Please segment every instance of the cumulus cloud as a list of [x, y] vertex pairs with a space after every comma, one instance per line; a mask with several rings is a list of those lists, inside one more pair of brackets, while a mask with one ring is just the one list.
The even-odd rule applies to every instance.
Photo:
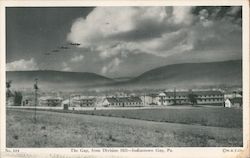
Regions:
[[62, 71], [72, 71], [71, 67], [65, 62], [63, 62], [62, 65]]
[[189, 25], [192, 23], [193, 19], [193, 14], [192, 16], [191, 11], [192, 7], [184, 6], [185, 7], [179, 6], [175, 6], [177, 7], [173, 7], [173, 19], [175, 23], [180, 24], [180, 23], [182, 24], [183, 23]]
[[[110, 60], [112, 62], [102, 68], [102, 73], [107, 73], [115, 70], [114, 67], [118, 65], [131, 53], [144, 53], [166, 58], [173, 55], [180, 54], [187, 54], [196, 51], [207, 52], [211, 50], [222, 52], [221, 50], [232, 50], [238, 53], [241, 49], [241, 43], [240, 45], [242, 29], [240, 25], [241, 21], [241, 17], [237, 17], [242, 7], [199, 7], [178, 6], [174, 7], [97, 7], [84, 18], [77, 18], [72, 25], [71, 30], [67, 36], [67, 41], [81, 43], [80, 47], [87, 48], [93, 52], [98, 52], [101, 60]], [[216, 60], [216, 53], [214, 53], [214, 57]]]
[[82, 55], [78, 55], [80, 56], [75, 56], [71, 58], [71, 62], [79, 62], [83, 60], [84, 58], [84, 56]]
[[95, 9], [88, 15], [86, 19], [82, 18], [78, 18], [72, 25], [70, 34], [68, 36], [68, 40], [71, 41], [75, 42], [79, 42], [83, 45], [80, 46], [91, 46], [92, 42], [96, 42], [101, 43], [101, 41], [100, 40], [105, 38], [112, 34], [118, 33], [119, 32], [123, 32], [131, 30], [134, 26], [133, 17], [135, 14], [135, 9], [134, 9], [130, 7], [111, 7], [113, 8], [107, 7], [101, 7]]
[[[82, 43], [82, 46], [93, 46], [92, 40], [93, 41], [99, 42], [95, 44], [101, 43], [102, 39], [106, 39], [110, 37], [135, 30], [141, 23], [145, 23], [149, 21], [156, 24], [160, 23], [165, 19], [166, 15], [164, 7], [98, 7], [91, 12], [86, 18], [87, 19], [81, 18], [77, 19], [72, 25], [70, 34], [68, 36], [68, 40]], [[103, 41], [104, 43], [107, 41]]]
[[34, 59], [35, 58], [32, 58], [28, 60], [22, 59], [8, 63], [6, 65], [6, 70], [9, 71], [19, 71], [34, 70], [38, 70], [39, 68], [37, 64]]
[[121, 60], [119, 58], [115, 58], [107, 65], [102, 67], [101, 73], [104, 74], [117, 71], [118, 69], [119, 64], [120, 66]]
[[134, 47], [127, 42], [125, 43], [118, 42], [120, 43], [115, 43], [115, 44], [110, 46], [102, 47], [99, 48], [100, 52], [100, 55], [101, 59], [105, 59], [119, 55], [122, 57], [126, 57], [129, 52], [129, 46], [130, 48]]
[[[72, 42], [77, 42], [81, 43], [81, 47], [89, 47], [92, 49], [98, 50], [100, 52], [100, 57], [104, 58], [117, 55], [118, 54], [126, 52], [136, 52], [140, 46], [134, 48], [133, 45], [139, 45], [135, 43], [141, 42], [144, 43], [146, 42], [153, 43], [149, 40], [156, 38], [160, 38], [164, 32], [165, 33], [177, 31], [178, 28], [190, 25], [193, 20], [191, 12], [192, 7], [176, 7], [107, 7], [98, 7], [91, 12], [86, 18], [79, 18], [72, 24], [71, 31], [68, 35], [68, 40]], [[153, 51], [143, 51], [146, 53], [152, 53], [156, 55], [163, 55], [162, 51], [159, 53], [158, 48]], [[118, 42], [119, 42], [118, 46], [112, 46]], [[159, 44], [159, 48], [163, 46]]]

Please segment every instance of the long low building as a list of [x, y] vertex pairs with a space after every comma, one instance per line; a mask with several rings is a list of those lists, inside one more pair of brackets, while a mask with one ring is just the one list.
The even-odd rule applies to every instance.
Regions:
[[92, 96], [80, 96], [78, 97], [73, 97], [71, 100], [70, 104], [72, 104], [69, 106], [76, 107], [91, 107], [95, 106], [96, 98]]
[[224, 105], [224, 94], [220, 91], [196, 91], [198, 92], [194, 92], [197, 96], [197, 104], [211, 104]]
[[38, 106], [44, 106], [53, 107], [57, 107], [62, 106], [62, 101], [64, 100], [60, 97], [47, 96], [45, 97], [40, 97], [38, 100]]
[[129, 97], [106, 97], [103, 102], [104, 103], [102, 103], [104, 107], [110, 107], [108, 106], [119, 107], [134, 107], [143, 106], [142, 100], [139, 97], [133, 96]]
[[212, 105], [223, 105], [224, 103], [224, 96], [222, 92], [217, 90], [209, 90], [211, 91], [206, 90], [203, 91], [179, 91], [163, 92], [158, 95], [158, 104], [161, 105], [187, 104], [191, 104], [190, 97], [190, 95], [193, 95], [195, 98], [197, 104]]

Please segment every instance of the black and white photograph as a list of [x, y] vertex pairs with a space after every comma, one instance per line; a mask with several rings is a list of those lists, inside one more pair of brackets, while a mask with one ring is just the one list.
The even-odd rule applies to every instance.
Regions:
[[243, 147], [243, 109], [247, 106], [244, 101], [243, 64], [243, 9], [242, 5], [194, 6], [173, 6], [41, 6], [10, 6], [5, 8], [5, 36], [6, 40], [5, 65], [5, 82], [6, 148], [105, 148], [114, 152], [120, 147], [132, 152], [142, 152], [151, 148], [180, 147]]

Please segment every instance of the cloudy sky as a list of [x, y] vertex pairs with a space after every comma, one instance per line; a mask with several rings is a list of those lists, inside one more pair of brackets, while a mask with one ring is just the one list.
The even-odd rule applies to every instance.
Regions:
[[[54, 70], [88, 72], [92, 72], [110, 77], [136, 76], [144, 72], [153, 68], [165, 65], [180, 63], [197, 62], [206, 62], [242, 59], [242, 28], [241, 7], [178, 7], [124, 7], [64, 8], [8, 8], [6, 12], [7, 44], [6, 60], [7, 62], [6, 69], [10, 71], [17, 70]], [[69, 43], [78, 43], [81, 45], [72, 45]]]

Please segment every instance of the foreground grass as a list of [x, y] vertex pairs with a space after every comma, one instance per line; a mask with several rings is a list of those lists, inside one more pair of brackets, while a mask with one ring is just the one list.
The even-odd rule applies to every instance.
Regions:
[[115, 117], [135, 119], [152, 121], [161, 122], [178, 123], [189, 124], [193, 124], [207, 126], [221, 127], [234, 128], [242, 128], [242, 109], [226, 108], [220, 107], [216, 108], [204, 107], [194, 107], [192, 108], [176, 108], [146, 109], [135, 109], [123, 110], [119, 109], [105, 110], [89, 110], [83, 111], [61, 110], [48, 110], [50, 111], [81, 114], [94, 115], [102, 116]]
[[190, 109], [153, 109], [119, 110], [101, 110], [85, 111], [81, 112], [81, 113], [93, 115], [118, 117], [127, 118], [146, 120], [162, 122], [180, 123], [189, 124], [196, 124], [206, 126], [226, 127], [233, 128], [242, 128], [242, 109], [217, 108], [192, 108]]
[[[61, 110], [41, 110], [44, 111], [51, 111], [65, 113], [70, 113], [90, 115], [104, 116], [126, 118], [143, 120], [160, 122], [177, 123], [188, 124], [192, 124], [206, 126], [220, 127], [233, 128], [242, 128], [242, 109], [226, 108], [220, 107], [216, 108], [204, 107], [191, 107], [187, 108], [168, 108], [146, 109], [131, 109], [127, 110], [123, 109], [101, 110], [87, 110], [83, 111]], [[33, 108], [28, 110], [34, 110]]]
[[34, 125], [33, 115], [33, 111], [21, 110], [7, 110], [7, 147], [185, 147], [222, 146], [228, 147], [233, 146], [242, 146], [242, 129], [197, 126], [198, 125], [186, 125], [170, 123], [156, 122], [107, 117], [82, 115], [71, 114], [40, 111], [37, 112], [37, 123]]

